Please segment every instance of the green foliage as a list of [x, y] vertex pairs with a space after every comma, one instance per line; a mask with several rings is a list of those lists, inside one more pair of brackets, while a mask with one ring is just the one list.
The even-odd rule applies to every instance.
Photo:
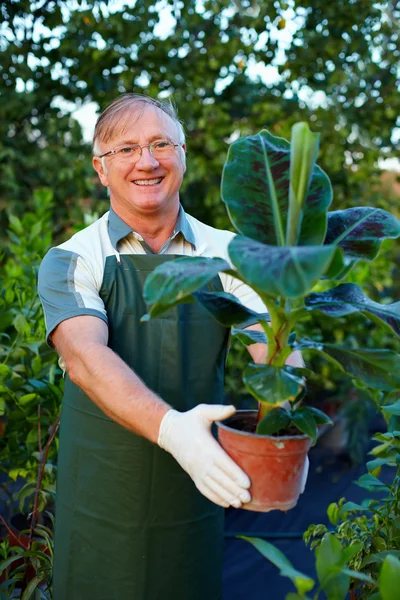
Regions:
[[[50, 219], [53, 203], [52, 192], [46, 188], [35, 192], [33, 199], [34, 211], [24, 213], [20, 218], [10, 213], [8, 234], [9, 241], [0, 266], [0, 374], [1, 410], [0, 461], [1, 469], [8, 475], [2, 487], [10, 494], [12, 489], [17, 489], [15, 495], [20, 511], [31, 515], [32, 531], [43, 538], [49, 537], [52, 533], [41, 524], [42, 514], [47, 506], [52, 508], [55, 491], [57, 444], [52, 442], [57, 430], [62, 393], [62, 382], [56, 364], [56, 355], [45, 343], [45, 324], [36, 286], [38, 267], [51, 242]], [[50, 582], [51, 556], [43, 553], [37, 542], [33, 540], [23, 551], [2, 547], [3, 558], [8, 560], [9, 577], [4, 588], [11, 592], [16, 582], [22, 583], [23, 598], [32, 598], [40, 584], [41, 590], [47, 577]], [[28, 576], [27, 567], [13, 559], [26, 558], [35, 575]], [[50, 598], [45, 592], [40, 591], [40, 598]]]
[[[54, 550], [54, 518], [48, 513], [52, 523], [52, 528], [39, 523], [34, 530], [34, 540], [29, 549], [22, 543], [18, 545], [11, 544], [7, 538], [0, 542], [0, 575], [5, 579], [0, 585], [0, 600], [6, 600], [17, 596], [13, 595], [19, 590], [21, 600], [52, 600], [50, 583], [51, 581]], [[29, 531], [20, 532], [25, 536], [29, 535]]]
[[[396, 66], [400, 57], [396, 42], [398, 11], [394, 5], [381, 0], [373, 3], [340, 1], [330, 5], [322, 0], [259, 2], [258, 10], [243, 8], [242, 3], [228, 0], [187, 1], [178, 5], [167, 1], [139, 0], [133, 5], [89, 0], [85, 3], [47, 2], [35, 7], [29, 0], [3, 2], [1, 8], [2, 25], [0, 94], [3, 100], [0, 110], [0, 207], [12, 206], [14, 214], [21, 214], [36, 187], [54, 185], [53, 224], [58, 231], [79, 220], [82, 208], [106, 210], [105, 192], [95, 184], [88, 147], [82, 144], [80, 125], [70, 117], [72, 109], [91, 101], [103, 108], [119, 93], [136, 91], [162, 97], [173, 95], [188, 133], [189, 151], [188, 169], [182, 194], [185, 207], [199, 218], [215, 226], [230, 227], [224, 208], [219, 201], [219, 187], [228, 141], [235, 135], [253, 135], [263, 127], [282, 137], [288, 137], [292, 124], [308, 120], [321, 135], [321, 168], [330, 174], [339, 207], [367, 204], [382, 206], [384, 199], [377, 185], [380, 175], [377, 160], [381, 154], [396, 156], [396, 144], [393, 132], [400, 109]], [[266, 84], [249, 70], [254, 62], [270, 70]], [[161, 22], [171, 22], [170, 28], [160, 28]]]
[[243, 536], [238, 536], [238, 538], [249, 542], [264, 556], [280, 569], [280, 574], [291, 579], [295, 586], [300, 597], [304, 597], [304, 595], [314, 587], [314, 583], [312, 579], [293, 568], [289, 560], [285, 557], [283, 553], [270, 543], [264, 540]]
[[[325, 533], [316, 551], [316, 568], [318, 580], [318, 586], [316, 591], [313, 595], [313, 599], [317, 600], [322, 597], [328, 600], [345, 600], [350, 588], [351, 578], [361, 581], [365, 584], [376, 588], [376, 583], [372, 578], [365, 574], [353, 571], [348, 567], [353, 555], [360, 550], [361, 543], [348, 547], [343, 547], [339, 540], [329, 533]], [[272, 544], [260, 539], [237, 536], [253, 544], [256, 549], [271, 562], [280, 569], [280, 574], [291, 579], [297, 590], [297, 594], [290, 593], [286, 596], [286, 600], [291, 600], [295, 598], [310, 598], [306, 594], [314, 588], [316, 582], [308, 576], [296, 570], [287, 558], [276, 548]], [[390, 579], [392, 573], [388, 574], [384, 573], [384, 584], [393, 591], [393, 583]]]
[[[36, 288], [38, 266], [51, 241], [49, 217], [52, 204], [52, 193], [48, 190], [43, 189], [36, 192], [33, 199], [35, 211], [26, 213], [20, 218], [10, 215], [9, 244], [1, 266], [0, 323], [0, 384], [3, 418], [3, 433], [0, 437], [0, 468], [8, 474], [9, 482], [22, 478], [27, 481], [20, 493], [20, 507], [22, 511], [35, 492], [38, 468], [41, 458], [41, 453], [59, 411], [62, 393], [60, 386], [56, 384], [56, 355], [45, 344], [45, 326], [41, 307]], [[54, 492], [55, 469], [51, 459], [48, 464], [39, 506], [41, 511]], [[55, 459], [55, 447], [49, 457]]]
[[[353, 573], [349, 581], [354, 594], [361, 594], [353, 597], [375, 598], [377, 584], [379, 580], [379, 588], [382, 598], [394, 598], [399, 585], [400, 531], [400, 432], [395, 431], [376, 435], [372, 438], [378, 443], [371, 452], [376, 458], [367, 463], [368, 473], [360, 477], [357, 484], [370, 492], [381, 492], [377, 499], [364, 499], [361, 504], [346, 502], [344, 498], [328, 507], [328, 517], [335, 530], [329, 535], [348, 552], [348, 566]], [[325, 525], [310, 525], [304, 536], [306, 543], [311, 544], [311, 548], [318, 548], [328, 534]], [[391, 483], [386, 485], [378, 478], [382, 467], [393, 471]], [[360, 580], [360, 575], [369, 578]]]

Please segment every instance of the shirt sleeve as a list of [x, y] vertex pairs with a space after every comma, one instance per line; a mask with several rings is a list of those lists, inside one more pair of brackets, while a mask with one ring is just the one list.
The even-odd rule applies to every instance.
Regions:
[[38, 292], [44, 311], [47, 341], [51, 345], [49, 337], [59, 323], [72, 317], [86, 315], [97, 316], [108, 324], [107, 316], [103, 301], [100, 297], [93, 271], [88, 263], [79, 254], [60, 248], [53, 248], [46, 254], [39, 268], [38, 285]]
[[[241, 281], [233, 277], [229, 277], [229, 288], [225, 290], [232, 294], [245, 306], [251, 310], [265, 316], [268, 315], [268, 310], [258, 294], [249, 286], [245, 284]], [[257, 322], [256, 318], [247, 320], [245, 326], [248, 326]]]

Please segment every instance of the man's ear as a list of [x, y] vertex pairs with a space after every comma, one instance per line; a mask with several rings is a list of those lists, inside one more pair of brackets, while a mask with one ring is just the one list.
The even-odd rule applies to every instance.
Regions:
[[97, 173], [102, 184], [106, 187], [108, 187], [108, 176], [107, 172], [105, 168], [104, 161], [102, 158], [95, 156], [92, 159], [92, 164]]

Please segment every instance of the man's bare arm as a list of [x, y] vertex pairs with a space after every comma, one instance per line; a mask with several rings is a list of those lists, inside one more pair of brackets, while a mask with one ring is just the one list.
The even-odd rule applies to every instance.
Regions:
[[171, 407], [147, 387], [128, 365], [107, 346], [108, 338], [108, 328], [105, 322], [95, 316], [78, 316], [61, 322], [52, 334], [52, 341], [57, 351], [64, 361], [70, 379], [88, 395], [106, 415], [127, 429], [146, 438], [152, 442], [157, 443], [160, 424], [165, 414]]

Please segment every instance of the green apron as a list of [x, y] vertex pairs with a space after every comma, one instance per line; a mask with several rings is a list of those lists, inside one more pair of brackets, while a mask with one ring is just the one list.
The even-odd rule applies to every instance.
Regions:
[[[109, 418], [67, 377], [61, 419], [56, 508], [55, 551], [53, 578], [54, 600], [220, 600], [222, 596], [223, 509], [205, 498], [172, 456], [155, 445], [123, 428]], [[100, 295], [105, 305], [109, 323], [109, 345], [156, 393], [177, 410], [185, 411], [201, 403], [221, 403], [223, 396], [223, 379], [229, 330], [220, 326], [197, 302], [176, 307], [155, 320], [140, 324], [140, 317], [148, 311], [142, 293], [144, 282], [149, 273], [162, 262], [173, 259], [173, 255], [122, 255], [120, 264], [114, 256], [107, 258]], [[221, 281], [216, 277], [211, 289], [222, 290]]]

